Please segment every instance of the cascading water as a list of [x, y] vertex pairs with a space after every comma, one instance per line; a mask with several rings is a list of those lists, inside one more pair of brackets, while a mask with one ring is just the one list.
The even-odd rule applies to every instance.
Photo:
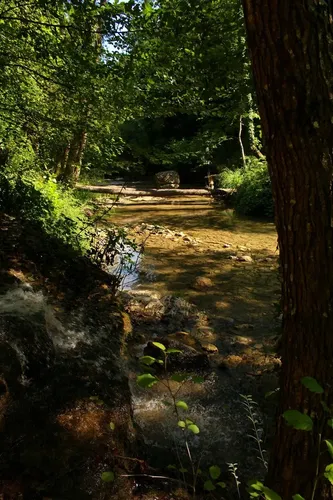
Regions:
[[112, 316], [112, 307], [99, 317], [95, 307], [90, 308], [86, 304], [65, 312], [57, 305], [53, 307], [42, 292], [36, 291], [28, 284], [10, 288], [0, 296], [0, 377], [8, 391], [10, 404], [6, 405], [0, 393], [0, 425], [5, 424], [6, 433], [0, 433], [0, 481], [4, 476], [17, 478], [23, 475], [38, 486], [43, 495], [35, 492], [26, 498], [58, 497], [67, 498], [100, 498], [98, 492], [103, 485], [100, 479], [101, 473], [108, 467], [112, 457], [110, 445], [109, 422], [120, 418], [122, 422], [122, 439], [126, 440], [127, 424], [130, 420], [130, 402], [127, 380], [120, 354], [122, 329], [117, 309]]

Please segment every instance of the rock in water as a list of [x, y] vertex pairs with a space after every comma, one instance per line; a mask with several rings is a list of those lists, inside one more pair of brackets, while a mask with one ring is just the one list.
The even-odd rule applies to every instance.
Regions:
[[193, 284], [193, 288], [196, 290], [204, 290], [213, 287], [213, 283], [211, 279], [207, 277], [197, 277], [194, 282]]
[[218, 347], [213, 344], [207, 342], [203, 342], [201, 343], [202, 349], [211, 354], [217, 353], [218, 351]]
[[175, 171], [171, 170], [169, 171], [159, 172], [155, 174], [155, 180], [157, 187], [157, 188], [162, 189], [179, 188], [180, 182], [179, 174]]

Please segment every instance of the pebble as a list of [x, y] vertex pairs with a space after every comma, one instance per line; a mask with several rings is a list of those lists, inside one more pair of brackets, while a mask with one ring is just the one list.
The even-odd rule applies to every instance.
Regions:
[[181, 238], [185, 243], [190, 243], [196, 246], [200, 240], [192, 237], [188, 235], [181, 231], [173, 231], [168, 228], [158, 225], [154, 225], [143, 223], [138, 225], [133, 228], [135, 232], [140, 234], [146, 231], [149, 231], [151, 235], [158, 235], [163, 236], [166, 238], [172, 239], [173, 241], [177, 241]]
[[244, 255], [246, 256], [239, 256], [237, 259], [238, 261], [243, 262], [252, 263], [253, 261], [252, 257], [248, 255]]
[[245, 323], [244, 324], [240, 324], [235, 326], [235, 329], [239, 330], [243, 330], [252, 329], [254, 328], [254, 325], [253, 324]]

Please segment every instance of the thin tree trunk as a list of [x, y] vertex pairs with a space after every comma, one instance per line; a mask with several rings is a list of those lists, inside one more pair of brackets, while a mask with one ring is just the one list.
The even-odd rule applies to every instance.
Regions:
[[[299, 381], [305, 376], [315, 377], [325, 389], [325, 397], [330, 404], [333, 399], [333, 290], [332, 184], [332, 147], [333, 46], [332, 23], [327, 2], [308, 0], [243, 0], [246, 25], [254, 75], [276, 210], [276, 217], [283, 283], [282, 292], [283, 316], [281, 398], [275, 438], [269, 465], [268, 485], [279, 493], [283, 500], [290, 500], [297, 492], [307, 499], [333, 499], [331, 485], [322, 475], [325, 466], [333, 461], [326, 452], [319, 456], [319, 478], [316, 494], [313, 497], [318, 455], [318, 434], [323, 413], [319, 397], [305, 389]], [[288, 409], [295, 409], [312, 415], [315, 424], [314, 433], [294, 430], [286, 425], [281, 413]], [[326, 425], [323, 438], [330, 431]]]
[[255, 133], [255, 129], [253, 115], [253, 100], [252, 95], [250, 92], [248, 95], [248, 109], [249, 107], [248, 123], [249, 141], [251, 150], [254, 152], [259, 159], [265, 160], [266, 158], [262, 152], [260, 150], [258, 146], [260, 141], [256, 138]]
[[243, 126], [242, 115], [240, 116], [239, 125], [239, 141], [242, 157], [243, 166], [245, 169], [246, 165], [246, 158], [243, 144], [242, 139], [242, 128]]

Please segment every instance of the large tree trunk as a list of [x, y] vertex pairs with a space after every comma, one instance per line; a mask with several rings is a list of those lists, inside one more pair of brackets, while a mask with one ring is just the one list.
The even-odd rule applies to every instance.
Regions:
[[[314, 376], [325, 389], [325, 398], [331, 403], [333, 399], [333, 266], [332, 208], [333, 82], [333, 51], [332, 22], [329, 7], [332, 1], [300, 0], [243, 0], [249, 46], [256, 86], [276, 210], [276, 224], [278, 233], [283, 283], [282, 293], [283, 315], [281, 397], [276, 434], [269, 465], [268, 485], [287, 500], [298, 492], [306, 499], [333, 499], [332, 489], [326, 479], [319, 479], [317, 493], [312, 497], [317, 465], [319, 420], [324, 416], [319, 397], [302, 387], [300, 381], [303, 376]], [[286, 425], [281, 413], [288, 409], [296, 409], [313, 415], [315, 422], [314, 433], [294, 430]], [[326, 452], [320, 456], [319, 472], [323, 472], [324, 466], [333, 461]]]

